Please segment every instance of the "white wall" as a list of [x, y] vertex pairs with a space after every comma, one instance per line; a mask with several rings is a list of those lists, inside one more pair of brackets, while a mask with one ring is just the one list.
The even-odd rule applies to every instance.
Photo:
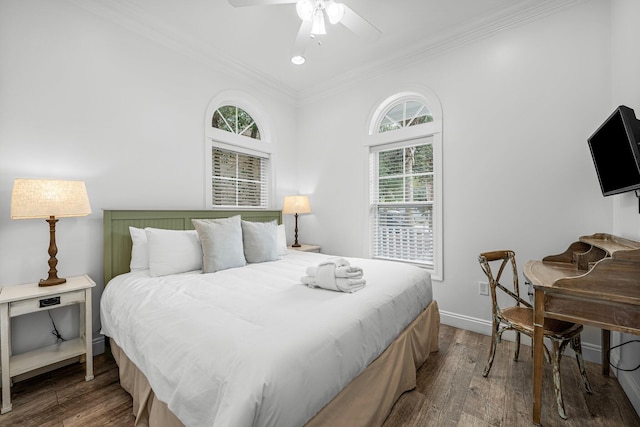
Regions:
[[[204, 209], [204, 118], [208, 103], [220, 91], [234, 89], [247, 91], [259, 102], [273, 129], [277, 164], [293, 164], [295, 128], [290, 125], [294, 112], [292, 103], [278, 100], [248, 82], [209, 69], [192, 59], [177, 53], [64, 1], [27, 0], [0, 3], [0, 175], [0, 285], [33, 282], [47, 276], [48, 225], [42, 220], [10, 220], [11, 185], [16, 177], [38, 177], [85, 180], [93, 211], [89, 217], [61, 219], [57, 225], [58, 267], [60, 277], [87, 273], [98, 283], [94, 297], [94, 333], [99, 331], [98, 305], [102, 286], [102, 209]], [[46, 313], [16, 318], [13, 329], [13, 350], [16, 354], [54, 341]], [[282, 196], [296, 190], [295, 173], [288, 168], [276, 168], [277, 191], [273, 208], [281, 208]], [[63, 336], [70, 336], [77, 327], [77, 311], [62, 309], [53, 313]]]
[[[300, 162], [299, 182], [301, 191], [310, 193], [314, 214], [300, 218], [304, 241], [321, 244], [325, 252], [354, 256], [367, 256], [366, 211], [366, 163], [362, 146], [370, 113], [379, 101], [391, 94], [409, 88], [429, 87], [439, 98], [443, 106], [444, 208], [444, 281], [434, 284], [434, 292], [443, 313], [443, 322], [489, 333], [490, 298], [478, 295], [478, 281], [484, 278], [477, 262], [478, 253], [492, 249], [511, 248], [516, 251], [521, 268], [527, 260], [561, 252], [580, 235], [611, 231], [612, 201], [602, 198], [586, 141], [609, 109], [611, 72], [610, 61], [609, 6], [607, 2], [592, 1], [543, 19], [502, 32], [439, 56], [359, 81], [326, 98], [306, 105], [299, 116]], [[590, 329], [585, 338], [587, 349], [599, 350], [599, 333]]]
[[[619, 105], [627, 105], [635, 110], [636, 116], [640, 118], [640, 27], [636, 24], [640, 15], [640, 2], [632, 0], [617, 0], [611, 2], [612, 6], [612, 59], [613, 79], [612, 102], [609, 111]], [[638, 211], [638, 205], [639, 201], [632, 192], [617, 196], [613, 196], [613, 230], [615, 234], [635, 240], [640, 240], [640, 215]], [[640, 414], [640, 371], [630, 372], [620, 371], [616, 373], [620, 382], [634, 405], [636, 411]], [[612, 363], [624, 368], [631, 368], [640, 365], [640, 354], [637, 343], [633, 343], [612, 354]], [[625, 334], [614, 334], [614, 343], [638, 340], [637, 336]]]

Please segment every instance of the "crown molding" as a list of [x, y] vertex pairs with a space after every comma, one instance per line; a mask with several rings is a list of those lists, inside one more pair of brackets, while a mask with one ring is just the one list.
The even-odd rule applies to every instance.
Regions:
[[276, 98], [287, 103], [293, 104], [297, 103], [299, 93], [282, 82], [218, 50], [212, 45], [185, 34], [151, 17], [142, 9], [125, 0], [112, 0], [107, 2], [99, 0], [66, 0], [69, 2], [89, 12], [163, 46], [179, 54], [187, 57], [218, 73], [243, 80], [249, 86], [267, 92]]
[[292, 88], [285, 83], [218, 50], [212, 45], [185, 34], [151, 17], [142, 9], [125, 0], [66, 0], [71, 3], [91, 13], [189, 58], [218, 73], [234, 78], [240, 78], [248, 87], [266, 91], [275, 98], [290, 104], [301, 106], [313, 103], [338, 94], [354, 83], [367, 79], [373, 79], [433, 58], [474, 42], [487, 38], [499, 32], [531, 22], [583, 3], [588, 0], [541, 0], [524, 9], [520, 5], [501, 9], [461, 28], [459, 27], [443, 33], [437, 38], [430, 38], [424, 42], [415, 44], [394, 55], [375, 61], [366, 63], [336, 77], [317, 82], [312, 87], [298, 91]]
[[307, 105], [343, 92], [350, 85], [356, 82], [362, 82], [363, 77], [368, 80], [377, 78], [395, 71], [405, 69], [413, 65], [439, 56], [464, 46], [489, 37], [499, 32], [535, 21], [585, 2], [587, 0], [542, 0], [525, 9], [514, 7], [507, 11], [503, 10], [476, 22], [469, 24], [465, 29], [458, 28], [442, 35], [436, 39], [430, 38], [427, 42], [416, 44], [391, 57], [387, 57], [378, 61], [365, 64], [335, 78], [328, 79], [312, 88], [300, 91], [298, 95], [298, 106]]

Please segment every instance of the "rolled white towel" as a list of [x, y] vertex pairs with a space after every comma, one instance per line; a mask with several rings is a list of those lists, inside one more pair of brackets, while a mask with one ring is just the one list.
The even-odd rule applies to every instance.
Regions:
[[330, 265], [335, 266], [335, 278], [345, 278], [358, 279], [363, 277], [363, 270], [359, 267], [351, 266], [348, 260], [340, 257], [334, 257], [320, 263], [316, 266], [311, 266], [306, 269], [306, 274], [313, 277], [317, 276], [319, 268]]
[[[301, 282], [311, 288], [320, 288], [348, 293], [352, 293], [357, 291], [365, 287], [366, 283], [366, 279], [358, 279], [336, 278], [335, 281], [335, 286], [331, 283], [324, 283], [326, 282], [319, 283], [315, 277], [307, 276], [301, 277]], [[329, 285], [325, 286], [322, 285]]]
[[[352, 266], [344, 266], [340, 267], [336, 267], [335, 274], [336, 278], [346, 278], [357, 279], [363, 277], [363, 271], [360, 267]], [[315, 277], [317, 274], [318, 266], [311, 266], [306, 269], [307, 276]]]
[[338, 257], [334, 257], [320, 263], [315, 267], [308, 267], [306, 271], [307, 276], [302, 277], [301, 281], [310, 287], [318, 287], [326, 289], [344, 292], [354, 292], [364, 287], [366, 282], [363, 278], [362, 268], [352, 267], [346, 259]]

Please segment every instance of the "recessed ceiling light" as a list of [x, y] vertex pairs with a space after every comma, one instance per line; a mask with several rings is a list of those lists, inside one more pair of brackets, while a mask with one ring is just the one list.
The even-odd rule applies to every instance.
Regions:
[[303, 56], [297, 55], [292, 57], [291, 58], [291, 62], [296, 65], [300, 65], [304, 64], [306, 60]]

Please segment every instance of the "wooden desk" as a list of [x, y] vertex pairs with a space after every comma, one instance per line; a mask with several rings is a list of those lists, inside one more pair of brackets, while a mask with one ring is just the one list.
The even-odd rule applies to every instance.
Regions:
[[543, 368], [543, 326], [545, 317], [558, 319], [602, 328], [602, 343], [603, 373], [608, 375], [609, 369], [608, 353], [610, 346], [610, 330], [640, 335], [640, 243], [607, 234], [580, 237], [564, 253], [546, 257], [541, 261], [529, 261], [524, 267], [524, 275], [534, 288], [533, 391], [533, 422], [539, 425], [541, 421], [542, 384]]

